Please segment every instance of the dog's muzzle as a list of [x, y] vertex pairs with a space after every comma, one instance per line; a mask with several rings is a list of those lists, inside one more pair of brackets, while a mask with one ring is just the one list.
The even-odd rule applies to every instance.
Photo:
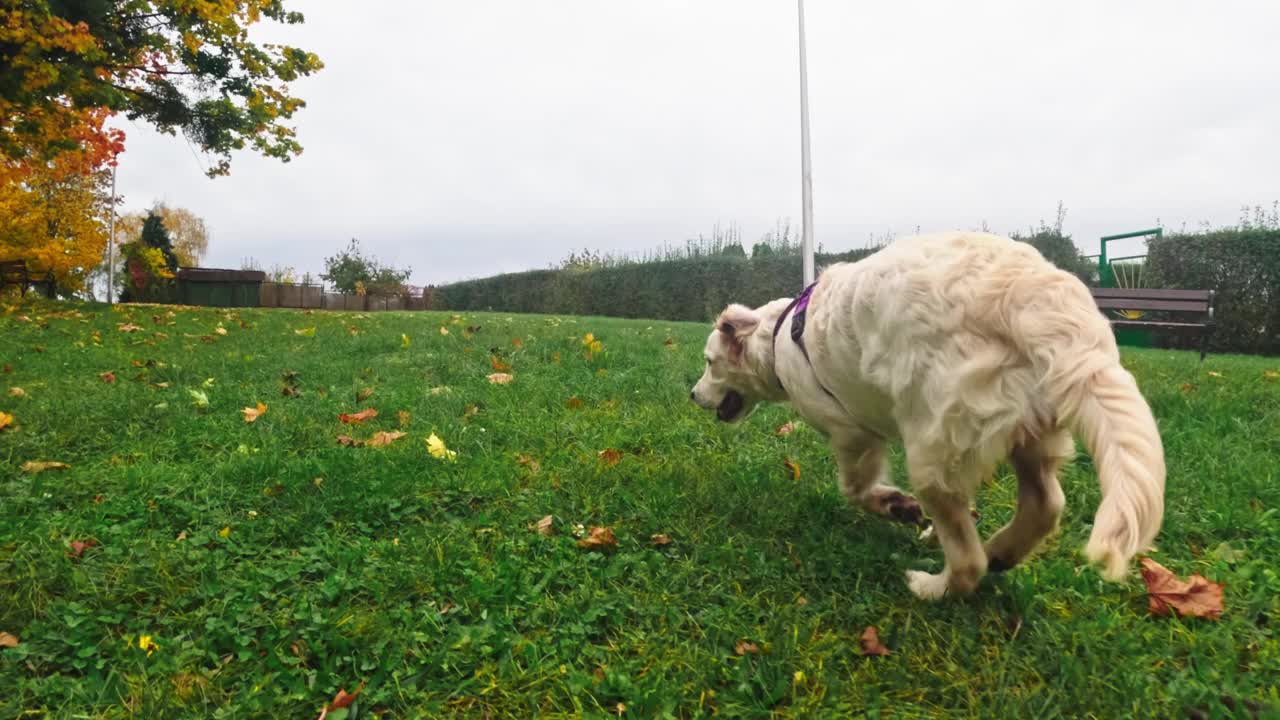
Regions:
[[740, 414], [743, 409], [745, 404], [744, 399], [740, 394], [735, 391], [729, 390], [717, 408], [717, 417], [720, 421], [727, 422], [734, 420]]

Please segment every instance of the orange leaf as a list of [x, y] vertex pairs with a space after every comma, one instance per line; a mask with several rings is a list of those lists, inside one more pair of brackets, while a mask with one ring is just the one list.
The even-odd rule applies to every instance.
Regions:
[[675, 345], [675, 341], [672, 337], [668, 336], [664, 341], [664, 346], [671, 347]]
[[573, 396], [567, 400], [565, 404], [566, 408], [573, 410], [580, 409], [583, 405], [583, 401], [576, 396]]
[[339, 420], [343, 423], [361, 423], [369, 419], [377, 416], [377, 409], [370, 408], [351, 414], [345, 413], [339, 414]]
[[493, 373], [487, 376], [488, 381], [492, 384], [496, 384], [503, 385], [508, 384], [513, 381], [513, 376], [507, 373], [499, 372], [497, 373]]
[[407, 433], [400, 431], [394, 431], [390, 432], [382, 431], [376, 433], [367, 441], [366, 445], [370, 447], [383, 447], [389, 445], [396, 440], [407, 435]]
[[116, 382], [116, 377], [112, 371], [107, 371], [99, 374], [101, 381], [108, 384], [112, 384]]
[[36, 474], [48, 470], [60, 470], [69, 468], [69, 464], [53, 461], [30, 461], [23, 464], [20, 470], [32, 474]]
[[72, 557], [77, 558], [81, 557], [86, 550], [93, 547], [97, 544], [96, 540], [91, 539], [84, 541], [72, 541], [70, 544], [70, 549], [69, 556]]
[[882, 644], [876, 626], [868, 626], [860, 637], [860, 641], [861, 651], [864, 656], [886, 656], [891, 653], [890, 649]]
[[491, 355], [491, 365], [495, 372], [501, 373], [505, 373], [509, 372], [513, 369], [511, 365], [502, 361], [495, 355]]
[[541, 519], [535, 524], [534, 529], [541, 535], [549, 537], [554, 534], [554, 526], [553, 528], [554, 519], [552, 515], [547, 515]]
[[513, 338], [511, 342], [514, 348], [521, 348], [523, 344], [522, 340], [519, 338]]
[[246, 407], [241, 410], [245, 423], [250, 423], [254, 422], [263, 414], [267, 413], [267, 405], [261, 402], [257, 402], [256, 407]]
[[328, 707], [329, 710], [335, 710], [349, 708], [356, 698], [362, 691], [365, 683], [361, 682], [354, 692], [348, 694], [344, 689], [340, 689]]
[[126, 323], [118, 325], [118, 331], [125, 333], [130, 333], [140, 331], [144, 328], [131, 323]]
[[794, 432], [795, 428], [794, 423], [788, 422], [776, 429], [776, 434], [780, 437], [784, 437]]
[[607, 466], [614, 466], [622, 459], [622, 452], [616, 449], [610, 448], [605, 450], [600, 451], [598, 455], [601, 462]]
[[590, 550], [606, 550], [616, 548], [618, 543], [616, 538], [611, 528], [605, 527], [592, 527], [586, 537], [578, 541], [578, 546]]
[[735, 645], [735, 653], [740, 656], [743, 656], [747, 654], [758, 654], [760, 651], [758, 646], [754, 643], [744, 640], [740, 640]]
[[1160, 616], [1169, 615], [1172, 610], [1185, 617], [1204, 617], [1212, 619], [1219, 618], [1223, 610], [1223, 589], [1221, 585], [1214, 583], [1195, 573], [1186, 581], [1179, 578], [1169, 570], [1150, 558], [1142, 558], [1141, 563], [1141, 573], [1149, 594], [1149, 609], [1152, 614]]
[[0, 632], [0, 648], [12, 648], [16, 647], [21, 643], [18, 637], [7, 632]]
[[11, 414], [0, 411], [0, 431], [7, 427], [11, 425], [15, 417]]
[[801, 473], [799, 464], [788, 457], [784, 457], [784, 467], [796, 482], [800, 479]]

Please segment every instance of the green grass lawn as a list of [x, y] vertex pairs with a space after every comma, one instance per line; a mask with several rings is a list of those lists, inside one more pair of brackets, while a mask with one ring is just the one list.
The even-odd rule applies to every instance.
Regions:
[[[316, 717], [338, 690], [365, 686], [350, 714], [355, 717], [824, 717], [1231, 717], [1280, 711], [1280, 514], [1280, 391], [1279, 360], [1154, 351], [1125, 353], [1161, 424], [1169, 466], [1166, 521], [1154, 557], [1180, 575], [1199, 573], [1226, 586], [1226, 611], [1219, 621], [1151, 617], [1137, 568], [1126, 584], [1104, 584], [1079, 556], [1099, 497], [1095, 476], [1085, 455], [1063, 474], [1068, 506], [1061, 533], [1027, 564], [986, 581], [974, 597], [925, 604], [908, 593], [902, 571], [941, 568], [941, 554], [907, 529], [846, 506], [834, 486], [835, 465], [818, 433], [802, 425], [783, 438], [774, 430], [791, 418], [784, 408], [764, 409], [739, 427], [720, 426], [687, 399], [701, 366], [702, 325], [533, 316], [257, 311], [23, 304], [0, 313], [0, 409], [14, 419], [0, 434], [0, 628], [21, 642], [0, 652], [0, 718]], [[984, 536], [1011, 517], [1016, 490], [1007, 467], [978, 500]], [[603, 554], [578, 547], [575, 529], [612, 527], [617, 550]], [[344, 447], [335, 438], [402, 430], [408, 434], [385, 447]], [[857, 638], [874, 624], [892, 655], [863, 658]], [[490, 384], [492, 347], [514, 368], [511, 385]], [[433, 432], [458, 454], [453, 462], [429, 455], [426, 439]], [[343, 425], [338, 415], [368, 408], [379, 414], [361, 425]], [[23, 472], [28, 461], [68, 462], [70, 469]], [[583, 356], [588, 331], [604, 344], [593, 360]], [[547, 514], [555, 519], [551, 538], [530, 528]], [[260, 402], [268, 411], [250, 424], [240, 410]]]

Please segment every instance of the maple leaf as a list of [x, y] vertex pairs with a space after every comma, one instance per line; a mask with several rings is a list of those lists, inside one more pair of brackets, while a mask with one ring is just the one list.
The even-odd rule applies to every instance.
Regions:
[[456, 460], [457, 452], [449, 449], [448, 449], [444, 441], [433, 432], [426, 440], [429, 454], [434, 458], [452, 461]]
[[258, 402], [255, 407], [246, 407], [241, 410], [245, 423], [254, 423], [261, 415], [266, 413], [268, 409], [266, 403]]
[[198, 408], [205, 408], [209, 407], [209, 399], [207, 394], [200, 390], [188, 389], [188, 394], [191, 396], [193, 405]]
[[1218, 619], [1223, 611], [1223, 587], [1195, 573], [1187, 580], [1182, 580], [1166, 568], [1150, 558], [1142, 558], [1141, 563], [1141, 573], [1149, 595], [1149, 608], [1151, 613], [1158, 616], [1169, 615], [1173, 610], [1183, 617], [1200, 617]]
[[325, 707], [320, 716], [322, 720], [327, 712], [342, 710], [349, 708], [360, 694], [366, 685], [362, 681], [353, 693], [347, 693], [344, 689], [340, 689], [329, 705]]
[[518, 464], [529, 469], [531, 475], [537, 475], [540, 471], [540, 462], [535, 458], [526, 454], [519, 454], [516, 458]]
[[16, 647], [21, 643], [18, 637], [7, 632], [0, 632], [0, 648], [12, 648]]
[[513, 347], [518, 349], [522, 347], [523, 343], [521, 338], [515, 337], [517, 338], [513, 338], [511, 342]]
[[101, 381], [108, 384], [112, 384], [116, 382], [116, 377], [112, 371], [105, 371], [107, 372], [100, 373], [99, 377]]
[[610, 448], [600, 451], [598, 454], [600, 461], [607, 466], [613, 466], [619, 463], [622, 457], [622, 452], [616, 449]]
[[362, 402], [371, 397], [375, 393], [372, 387], [366, 387], [359, 390], [356, 395], [356, 402]]
[[311, 328], [298, 329], [294, 331], [296, 335], [304, 337], [314, 337], [316, 333], [316, 327], [309, 327]]
[[487, 378], [490, 383], [502, 385], [508, 384], [513, 380], [513, 376], [511, 374], [500, 372], [488, 374]]
[[567, 409], [576, 410], [582, 408], [583, 404], [582, 400], [576, 396], [572, 396], [566, 401], [565, 405]]
[[795, 431], [795, 426], [793, 422], [788, 422], [776, 429], [776, 434], [781, 437], [785, 437]]
[[82, 557], [85, 551], [97, 545], [97, 541], [92, 539], [84, 541], [73, 541], [69, 543], [70, 550], [68, 554], [70, 557], [77, 558]]
[[396, 440], [408, 434], [401, 431], [381, 431], [374, 434], [365, 444], [369, 447], [384, 447], [389, 445]]
[[407, 427], [411, 421], [411, 416], [409, 412], [404, 410], [397, 411], [398, 424], [402, 427]]
[[650, 539], [651, 544], [658, 546], [664, 546], [672, 543], [672, 539], [666, 534], [653, 534]]
[[554, 522], [554, 519], [552, 515], [547, 515], [539, 520], [532, 528], [541, 535], [549, 537], [553, 535], [555, 531], [553, 526]]
[[586, 537], [578, 541], [578, 546], [589, 550], [609, 550], [617, 547], [618, 542], [611, 528], [607, 527], [591, 527]]
[[131, 333], [143, 330], [143, 328], [134, 324], [130, 323], [123, 324], [119, 324], [117, 328], [119, 332], [127, 333]]
[[369, 408], [358, 412], [349, 414], [345, 413], [338, 414], [340, 422], [349, 424], [356, 423], [361, 423], [378, 415], [377, 409]]
[[511, 365], [499, 359], [496, 354], [490, 356], [491, 365], [495, 372], [500, 373], [505, 373], [509, 372], [513, 369]]
[[214, 331], [217, 335], [222, 336], [226, 336], [228, 332], [223, 326], [219, 325]]
[[799, 481], [801, 474], [799, 464], [790, 458], [785, 456], [783, 466], [792, 477], [794, 481]]
[[740, 656], [743, 656], [747, 654], [758, 654], [760, 651], [759, 647], [754, 643], [744, 640], [740, 640], [735, 643], [735, 653]]
[[879, 637], [877, 628], [874, 626], [868, 626], [864, 631], [860, 637], [860, 644], [862, 655], [867, 656], [886, 656], [891, 653], [890, 649], [883, 645]]
[[11, 425], [15, 417], [11, 414], [0, 411], [0, 431], [7, 427]]
[[53, 461], [28, 461], [22, 465], [21, 470], [26, 473], [35, 474], [48, 470], [59, 470], [71, 468], [69, 464]]

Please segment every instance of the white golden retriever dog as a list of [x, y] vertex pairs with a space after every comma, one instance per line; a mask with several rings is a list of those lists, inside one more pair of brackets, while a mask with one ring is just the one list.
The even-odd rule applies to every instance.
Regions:
[[[789, 401], [805, 420], [828, 437], [839, 467], [839, 489], [850, 500], [873, 512], [906, 521], [918, 520], [921, 507], [930, 517], [946, 559], [942, 573], [906, 572], [909, 589], [925, 600], [974, 591], [984, 574], [1014, 567], [1056, 528], [1065, 501], [1055, 473], [1075, 453], [1072, 431], [1079, 433], [1098, 467], [1102, 497], [1085, 554], [1113, 582], [1126, 576], [1132, 556], [1150, 546], [1162, 523], [1165, 474], [1163, 449], [1154, 418], [1133, 377], [1121, 365], [1112, 330], [1082, 282], [1049, 263], [1031, 246], [987, 233], [955, 232], [900, 239], [862, 261], [831, 266], [800, 299], [775, 301], [755, 310], [732, 304], [721, 315], [705, 346], [706, 370], [690, 394], [698, 404], [728, 423], [745, 418], [760, 401]], [[1009, 459], [1018, 479], [1018, 503], [1013, 519], [983, 544], [969, 510], [978, 487], [1004, 457]], [[919, 503], [889, 485], [884, 445], [893, 438], [903, 441], [910, 483]]]

